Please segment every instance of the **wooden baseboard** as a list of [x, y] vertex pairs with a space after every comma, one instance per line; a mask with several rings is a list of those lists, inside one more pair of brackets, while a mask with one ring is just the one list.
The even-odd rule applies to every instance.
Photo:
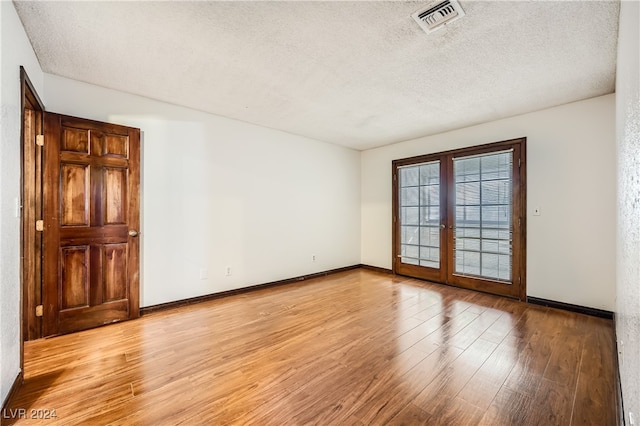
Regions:
[[23, 383], [23, 375], [22, 370], [16, 377], [6, 398], [2, 405], [2, 410], [0, 418], [0, 425], [4, 425], [7, 420], [10, 420], [4, 418], [7, 416], [3, 415], [8, 412], [9, 408], [8, 407], [10, 402], [14, 396], [19, 390]]
[[588, 315], [608, 319], [613, 319], [613, 312], [604, 310], [577, 305], [561, 302], [539, 298], [533, 297], [527, 297], [527, 302], [533, 304], [565, 310], [569, 311]]
[[169, 302], [161, 304], [140, 308], [140, 315], [147, 315], [151, 313], [202, 302], [230, 296], [254, 291], [266, 288], [271, 287], [294, 283], [320, 277], [360, 268], [362, 266], [358, 264], [349, 266], [320, 272], [277, 281], [250, 286], [196, 297]]
[[364, 269], [370, 270], [376, 272], [387, 274], [393, 274], [393, 271], [390, 269], [382, 268], [380, 267], [363, 264], [361, 264], [360, 267]]

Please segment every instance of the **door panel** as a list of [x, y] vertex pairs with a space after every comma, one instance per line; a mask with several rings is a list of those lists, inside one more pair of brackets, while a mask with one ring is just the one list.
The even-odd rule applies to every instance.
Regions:
[[126, 138], [115, 135], [105, 135], [104, 142], [104, 155], [108, 155], [116, 157], [127, 158], [128, 156], [128, 146]]
[[448, 279], [449, 283], [460, 286], [519, 298], [519, 270], [514, 263], [520, 257], [519, 248], [514, 243], [514, 235], [520, 232], [518, 225], [521, 215], [519, 207], [514, 204], [515, 199], [514, 192], [515, 175], [519, 174], [518, 163], [513, 160], [518, 157], [520, 151], [513, 146], [508, 149], [462, 155], [452, 157], [452, 171], [450, 178], [452, 185], [452, 195], [449, 205], [449, 221], [453, 224], [452, 235], [452, 266]]
[[121, 126], [53, 114], [45, 114], [45, 173], [44, 202], [45, 208], [43, 304], [45, 316], [44, 335], [64, 333], [97, 326], [108, 323], [137, 317], [139, 313], [139, 243], [136, 235], [130, 236], [129, 231], [138, 231], [139, 224], [139, 130]]
[[126, 224], [126, 201], [127, 197], [126, 188], [126, 169], [106, 168], [103, 169], [103, 179], [105, 208], [104, 209], [105, 214], [104, 225]]
[[89, 245], [83, 246], [72, 246], [60, 248], [60, 294], [61, 300], [60, 309], [65, 310], [88, 306], [89, 304], [89, 285], [88, 274], [90, 270], [89, 259]]
[[412, 164], [394, 168], [394, 186], [398, 196], [393, 199], [397, 206], [396, 213], [395, 232], [397, 236], [394, 246], [394, 268], [399, 273], [442, 282], [446, 276], [446, 255], [447, 241], [442, 222], [445, 213], [446, 199], [445, 191], [441, 189], [442, 179], [445, 168], [439, 159]]
[[89, 226], [89, 169], [87, 165], [67, 164], [61, 164], [60, 190], [62, 211], [60, 223], [61, 226]]
[[470, 156], [454, 159], [454, 240], [455, 238], [453, 274], [476, 276], [506, 282], [511, 282], [512, 234], [512, 206], [511, 202], [512, 184], [512, 150], [504, 152], [488, 154], [483, 156]]
[[127, 244], [105, 244], [102, 249], [102, 264], [104, 272], [103, 295], [103, 300], [107, 302], [124, 299], [127, 293], [126, 283], [127, 269]]
[[64, 128], [63, 131], [63, 137], [62, 137], [60, 150], [63, 152], [75, 152], [88, 154], [89, 145], [88, 142], [88, 135], [86, 131], [79, 129], [68, 128]]

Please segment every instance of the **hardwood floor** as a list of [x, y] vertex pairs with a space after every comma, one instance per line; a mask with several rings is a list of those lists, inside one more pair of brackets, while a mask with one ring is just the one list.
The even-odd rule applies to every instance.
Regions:
[[319, 424], [323, 425], [404, 424], [454, 425], [616, 425], [616, 396], [612, 321], [513, 301], [503, 298], [360, 269], [294, 284], [266, 289], [147, 315], [139, 319], [69, 335], [29, 342], [25, 345], [25, 382], [2, 416], [7, 424], [39, 423], [31, 417], [55, 410], [56, 418], [39, 421], [43, 424], [185, 425], [238, 424], [275, 425]]

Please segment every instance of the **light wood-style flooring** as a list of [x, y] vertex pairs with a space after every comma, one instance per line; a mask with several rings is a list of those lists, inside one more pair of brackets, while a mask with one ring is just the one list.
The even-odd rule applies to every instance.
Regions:
[[[331, 425], [616, 425], [616, 393], [612, 321], [513, 301], [480, 293], [359, 269], [302, 282], [264, 289], [146, 315], [139, 319], [73, 334], [30, 342], [25, 345], [25, 383], [9, 404], [13, 410], [54, 410], [57, 418], [40, 424], [189, 425], [299, 425], [308, 424]], [[8, 424], [30, 424], [38, 421], [4, 418]]]

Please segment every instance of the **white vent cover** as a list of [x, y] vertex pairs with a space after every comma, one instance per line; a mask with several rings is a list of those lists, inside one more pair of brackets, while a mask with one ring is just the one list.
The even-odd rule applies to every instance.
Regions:
[[439, 29], [445, 25], [458, 19], [465, 15], [464, 11], [456, 0], [439, 0], [430, 3], [425, 7], [415, 12], [411, 15], [413, 18], [425, 32], [430, 33]]

